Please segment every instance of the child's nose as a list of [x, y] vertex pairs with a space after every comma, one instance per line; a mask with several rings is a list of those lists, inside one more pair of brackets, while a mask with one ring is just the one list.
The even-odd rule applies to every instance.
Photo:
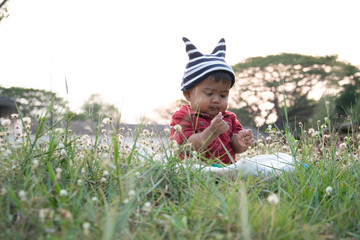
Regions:
[[220, 97], [216, 95], [213, 95], [212, 102], [217, 103], [221, 102], [220, 101]]

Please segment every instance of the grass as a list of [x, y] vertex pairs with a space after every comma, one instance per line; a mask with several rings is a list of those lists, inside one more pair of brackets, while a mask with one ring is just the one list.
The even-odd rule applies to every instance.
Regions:
[[172, 152], [166, 139], [168, 132], [159, 133], [140, 128], [136, 131], [125, 131], [108, 119], [104, 120], [94, 137], [74, 135], [69, 129], [71, 117], [57, 117], [51, 127], [47, 125], [49, 112], [37, 119], [39, 129], [30, 138], [29, 121], [22, 121], [22, 126], [16, 129], [2, 128], [0, 146], [0, 239], [7, 239], [341, 239], [360, 239], [360, 193], [359, 137], [358, 130], [341, 139], [335, 132], [324, 132], [324, 125], [329, 125], [329, 120], [318, 124], [318, 129], [306, 129], [301, 125], [301, 139], [295, 140], [288, 129], [284, 133], [271, 127], [268, 131], [270, 137], [259, 139], [258, 144], [246, 152], [249, 157], [260, 154], [277, 151], [295, 154], [300, 161], [309, 165], [308, 169], [298, 167], [295, 171], [270, 178], [262, 176], [232, 179], [218, 177], [186, 168], [175, 168], [180, 159]]

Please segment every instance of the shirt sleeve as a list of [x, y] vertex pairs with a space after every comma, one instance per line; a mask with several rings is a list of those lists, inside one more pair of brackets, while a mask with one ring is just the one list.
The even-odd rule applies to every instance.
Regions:
[[242, 125], [240, 123], [237, 119], [235, 114], [233, 113], [231, 114], [232, 122], [232, 130], [233, 134], [238, 134], [239, 131], [243, 129]]
[[[191, 117], [189, 113], [182, 111], [177, 111], [172, 117], [171, 123], [170, 125], [171, 129], [170, 134], [170, 140], [174, 140], [180, 145], [184, 143], [186, 143], [186, 141], [190, 136], [194, 134], [194, 131], [192, 125]], [[181, 129], [178, 127], [174, 127], [178, 124], [181, 128]]]

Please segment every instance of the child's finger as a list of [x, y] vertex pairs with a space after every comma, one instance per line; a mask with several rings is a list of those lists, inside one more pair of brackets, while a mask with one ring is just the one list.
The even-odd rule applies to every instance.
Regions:
[[221, 122], [222, 120], [222, 113], [220, 112], [214, 117], [213, 121], [216, 122]]
[[250, 129], [246, 129], [244, 132], [244, 136], [248, 136], [252, 135], [252, 130]]

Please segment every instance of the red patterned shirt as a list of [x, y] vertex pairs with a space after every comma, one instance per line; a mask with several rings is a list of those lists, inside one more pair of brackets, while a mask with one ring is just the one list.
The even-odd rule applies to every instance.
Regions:
[[[208, 127], [210, 126], [211, 120], [214, 118], [206, 114], [197, 112], [191, 109], [189, 105], [183, 105], [179, 110], [175, 112], [172, 118], [171, 125], [170, 140], [174, 140], [180, 145], [185, 144], [190, 136], [196, 133], [200, 133]], [[231, 159], [227, 153], [227, 151], [229, 152], [234, 161], [236, 161], [235, 156], [236, 152], [232, 149], [231, 142], [231, 137], [238, 132], [243, 129], [242, 125], [238, 121], [235, 114], [231, 112], [227, 111], [222, 114], [224, 120], [229, 126], [229, 130], [225, 133], [221, 134], [217, 139], [210, 144], [204, 152], [203, 156], [207, 159], [218, 159], [222, 162], [226, 164], [230, 164], [232, 163]], [[176, 131], [174, 128], [175, 125], [180, 125], [182, 129], [181, 131]], [[227, 150], [226, 152], [225, 147]]]

